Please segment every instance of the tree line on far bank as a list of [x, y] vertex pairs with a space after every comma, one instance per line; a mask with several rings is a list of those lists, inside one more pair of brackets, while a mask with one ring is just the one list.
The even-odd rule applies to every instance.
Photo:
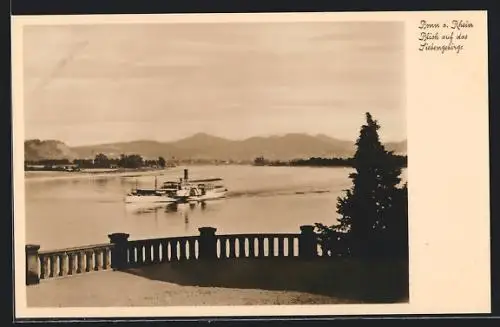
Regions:
[[151, 167], [164, 168], [166, 165], [166, 161], [161, 155], [158, 159], [152, 160], [144, 159], [141, 155], [135, 154], [127, 155], [123, 154], [118, 158], [109, 158], [104, 154], [100, 153], [95, 156], [95, 159], [76, 159], [72, 160], [66, 159], [49, 159], [33, 161], [25, 161], [25, 170], [36, 170], [35, 166], [42, 166], [47, 169], [56, 169], [61, 166], [68, 166], [72, 165], [82, 169], [101, 168], [136, 168]]
[[[312, 157], [308, 159], [296, 159], [288, 161], [273, 160], [268, 160], [261, 156], [254, 160], [254, 166], [301, 166], [324, 167], [353, 167], [355, 163], [354, 158], [332, 158]], [[407, 167], [407, 156], [397, 155], [393, 155], [393, 159], [396, 165], [404, 168]]]

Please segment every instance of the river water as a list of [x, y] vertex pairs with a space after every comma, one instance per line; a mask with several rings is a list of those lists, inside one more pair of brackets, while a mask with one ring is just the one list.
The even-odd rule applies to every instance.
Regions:
[[[351, 168], [271, 167], [235, 166], [189, 166], [189, 174], [191, 179], [217, 177], [224, 178], [224, 184], [229, 191], [228, 198], [191, 206], [186, 204], [175, 207], [165, 205], [130, 205], [124, 203], [124, 195], [136, 186], [154, 188], [154, 176], [117, 176], [68, 178], [39, 180], [35, 178], [25, 179], [26, 214], [26, 242], [38, 245], [45, 250], [108, 242], [108, 234], [115, 232], [129, 233], [131, 239], [192, 235], [198, 235], [198, 227], [209, 226], [217, 228], [217, 233], [256, 233], [263, 232], [276, 233], [285, 232], [298, 233], [300, 225], [319, 223], [333, 224], [336, 220], [336, 202], [343, 189], [350, 188], [351, 182], [348, 177]], [[183, 175], [183, 166], [159, 172], [158, 183], [168, 180], [176, 180]]]

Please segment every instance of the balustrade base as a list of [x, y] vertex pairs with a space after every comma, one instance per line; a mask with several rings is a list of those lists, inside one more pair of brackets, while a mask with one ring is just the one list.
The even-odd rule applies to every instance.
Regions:
[[30, 272], [28, 272], [26, 276], [26, 285], [35, 285], [40, 283], [40, 280], [38, 274]]

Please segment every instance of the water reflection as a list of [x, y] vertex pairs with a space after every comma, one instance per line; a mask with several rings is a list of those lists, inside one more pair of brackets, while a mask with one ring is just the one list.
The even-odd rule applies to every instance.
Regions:
[[119, 181], [120, 185], [124, 186], [128, 186], [127, 187], [132, 184], [131, 182], [124, 178], [120, 178]]
[[129, 203], [125, 204], [126, 211], [136, 214], [147, 214], [159, 212], [164, 206], [165, 205], [160, 203], [156, 204], [141, 204]]
[[190, 203], [146, 204], [126, 204], [127, 211], [131, 213], [135, 216], [141, 216], [150, 217], [154, 215], [155, 225], [159, 225], [162, 218], [174, 218], [184, 226], [184, 231], [187, 232], [191, 229], [190, 223], [192, 218], [196, 218], [197, 215], [205, 211], [210, 204], [204, 202], [200, 203], [192, 202]]
[[189, 223], [189, 213], [191, 212], [196, 213], [197, 211], [202, 212], [206, 211], [208, 205], [204, 202], [199, 203], [193, 202], [188, 203], [151, 203], [145, 204], [129, 203], [125, 204], [126, 211], [135, 215], [155, 215], [155, 217], [160, 217], [162, 212], [166, 216], [181, 216], [184, 220], [184, 222], [187, 226]]
[[100, 193], [102, 193], [106, 192], [107, 189], [107, 185], [109, 181], [109, 179], [105, 178], [97, 178], [93, 180], [93, 182], [96, 186], [96, 191]]

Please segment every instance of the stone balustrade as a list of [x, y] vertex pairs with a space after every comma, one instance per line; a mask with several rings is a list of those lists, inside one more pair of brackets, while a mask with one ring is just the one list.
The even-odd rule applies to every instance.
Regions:
[[174, 237], [137, 240], [129, 240], [129, 234], [123, 233], [116, 233], [108, 235], [110, 243], [49, 251], [39, 251], [40, 245], [26, 245], [26, 285], [35, 284], [44, 279], [60, 277], [110, 269], [120, 270], [154, 264], [192, 260], [218, 260], [244, 258], [262, 259], [267, 258], [288, 258], [309, 259], [328, 255], [322, 253], [313, 226], [300, 226], [301, 233], [232, 234], [217, 235], [214, 227], [201, 227], [197, 236]]

